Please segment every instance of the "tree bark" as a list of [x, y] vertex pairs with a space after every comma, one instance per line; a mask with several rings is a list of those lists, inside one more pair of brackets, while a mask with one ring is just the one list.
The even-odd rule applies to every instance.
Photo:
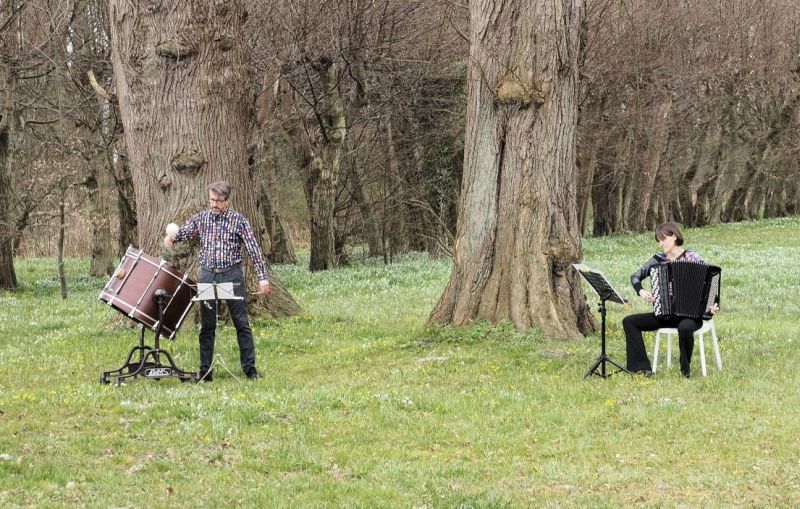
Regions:
[[[578, 220], [582, 235], [589, 235], [593, 233], [594, 219], [593, 190], [595, 186], [595, 177], [602, 149], [604, 149], [610, 136], [608, 131], [600, 130], [594, 133], [579, 170], [577, 196]], [[602, 91], [595, 107], [594, 116], [598, 125], [604, 124], [606, 103], [607, 97]]]
[[[259, 239], [264, 239], [265, 227], [256, 207], [255, 181], [248, 171], [247, 159], [248, 125], [250, 103], [250, 85], [242, 25], [246, 16], [240, 0], [210, 3], [197, 0], [168, 0], [155, 4], [142, 1], [109, 0], [113, 66], [136, 202], [139, 246], [147, 252], [160, 251], [166, 223], [184, 219], [203, 207], [207, 199], [206, 187], [210, 182], [225, 179], [234, 187], [230, 205], [249, 219]], [[270, 296], [251, 300], [252, 310], [271, 316], [295, 315], [301, 310], [276, 276], [271, 274], [274, 293]], [[254, 270], [247, 270], [248, 287], [256, 286]]]
[[659, 175], [659, 170], [668, 144], [670, 120], [673, 102], [671, 94], [660, 101], [655, 109], [655, 117], [650, 142], [645, 159], [645, 168], [639, 193], [640, 201], [629, 224], [633, 224], [635, 231], [644, 231], [647, 226], [647, 218], [649, 213], [651, 218], [659, 214], [651, 212], [651, 201], [656, 191], [655, 183]]
[[267, 229], [267, 234], [270, 241], [270, 263], [295, 264], [297, 259], [286, 223], [277, 212], [278, 204], [276, 189], [276, 181], [273, 162], [273, 156], [270, 149], [265, 146], [265, 140], [261, 139], [258, 145], [259, 156], [254, 167], [254, 173], [259, 176], [258, 197], [258, 205]]
[[706, 224], [710, 208], [709, 188], [713, 189], [713, 184], [718, 175], [717, 171], [720, 155], [722, 129], [716, 118], [712, 118], [708, 125], [702, 134], [697, 144], [690, 169], [693, 174], [688, 187], [688, 198], [683, 201], [688, 210], [687, 219], [687, 225], [693, 226]]
[[12, 92], [15, 82], [11, 75], [7, 62], [0, 61], [0, 78], [4, 91], [0, 113], [0, 203], [4, 204], [0, 208], [0, 289], [13, 289], [18, 285], [14, 265], [14, 240], [15, 236], [14, 219], [11, 214], [14, 193], [12, 188], [11, 169], [11, 136], [13, 121], [13, 97]]
[[114, 105], [109, 100], [98, 95], [98, 104], [101, 120], [100, 126], [103, 148], [97, 151], [97, 156], [90, 162], [91, 166], [89, 174], [85, 180], [85, 184], [88, 191], [88, 210], [92, 233], [90, 272], [93, 276], [102, 277], [112, 275], [118, 256], [118, 250], [111, 234], [111, 220], [115, 213], [119, 212], [115, 205], [117, 194], [117, 187], [115, 181], [113, 157], [114, 136], [116, 132], [116, 118], [113, 114]]
[[398, 137], [395, 133], [396, 128], [393, 124], [393, 120], [390, 116], [385, 123], [387, 150], [387, 170], [385, 176], [385, 190], [387, 194], [387, 205], [383, 219], [386, 224], [387, 242], [390, 258], [408, 251], [409, 237], [406, 226], [408, 221], [405, 216], [404, 195], [406, 191], [401, 174], [402, 172], [398, 146]]
[[271, 263], [295, 264], [297, 260], [289, 230], [279, 213], [279, 205], [275, 172], [275, 155], [274, 144], [270, 136], [270, 123], [274, 117], [280, 86], [277, 70], [273, 69], [264, 77], [264, 89], [257, 97], [255, 103], [255, 120], [259, 128], [256, 133], [254, 161], [252, 163], [253, 169], [259, 177], [259, 189], [257, 199], [259, 209], [264, 219], [270, 242], [270, 259]]
[[362, 177], [358, 165], [352, 165], [348, 174], [349, 183], [353, 198], [356, 202], [364, 225], [364, 234], [367, 240], [368, 250], [368, 256], [373, 257], [382, 256], [383, 250], [380, 233], [380, 228], [376, 219], [374, 211], [375, 204], [371, 202], [364, 187]]
[[117, 143], [116, 155], [116, 159], [114, 163], [115, 175], [117, 206], [119, 218], [119, 256], [123, 255], [129, 245], [138, 245], [136, 202], [133, 186], [133, 180], [128, 162], [127, 155], [119, 150], [119, 146], [124, 146], [124, 142]]
[[339, 86], [337, 67], [332, 60], [324, 57], [314, 62], [312, 66], [319, 76], [323, 96], [321, 102], [322, 134], [320, 142], [312, 149], [313, 155], [306, 174], [305, 189], [310, 215], [310, 230], [311, 244], [309, 270], [314, 271], [333, 269], [336, 265], [335, 234], [335, 200], [341, 164], [342, 148], [347, 131], [345, 107]]
[[576, 210], [575, 130], [577, 123], [577, 101], [579, 29], [583, 8], [582, 0], [519, 0], [515, 1], [477, 0], [470, 3], [470, 64], [464, 173], [452, 273], [447, 286], [430, 317], [430, 322], [463, 324], [477, 318], [491, 321], [510, 320], [520, 329], [537, 326], [553, 337], [575, 339], [595, 326], [587, 307], [577, 275], [569, 264], [581, 260], [581, 241]]
[[91, 276], [102, 277], [112, 275], [116, 263], [117, 254], [111, 234], [111, 217], [113, 193], [116, 189], [113, 181], [113, 177], [99, 159], [94, 165], [86, 182], [88, 193], [89, 214], [92, 232], [90, 271]]
[[59, 228], [57, 248], [57, 265], [59, 278], [61, 299], [66, 299], [68, 296], [68, 290], [65, 269], [65, 259], [64, 250], [66, 223], [65, 211], [66, 193], [67, 191], [65, 179], [60, 183], [59, 206]]
[[714, 187], [711, 209], [709, 213], [709, 224], [719, 224], [723, 219], [725, 214], [730, 212], [733, 208], [729, 202], [746, 170], [746, 165], [744, 160], [746, 148], [741, 146], [738, 133], [740, 122], [735, 113], [735, 104], [731, 95], [731, 100], [728, 106], [726, 123], [721, 140], [719, 174]]

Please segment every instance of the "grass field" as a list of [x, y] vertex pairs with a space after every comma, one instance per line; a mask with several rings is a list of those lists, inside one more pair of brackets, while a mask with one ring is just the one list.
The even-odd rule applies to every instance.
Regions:
[[[376, 261], [337, 271], [311, 274], [301, 267], [275, 267], [304, 309], [302, 317], [254, 323], [261, 380], [242, 381], [233, 328], [221, 328], [216, 351], [231, 371], [216, 370], [214, 383], [197, 385], [147, 379], [119, 387], [97, 383], [100, 372], [118, 367], [137, 338], [136, 329], [108, 330], [103, 325], [115, 313], [96, 298], [105, 281], [86, 277], [87, 260], [69, 260], [70, 298], [60, 300], [54, 260], [18, 260], [17, 268], [22, 287], [0, 298], [0, 507], [541, 507], [800, 507], [800, 376], [795, 366], [800, 338], [797, 257], [800, 247], [800, 217], [687, 230], [687, 246], [723, 268], [722, 312], [716, 320], [721, 339], [723, 371], [709, 363], [709, 377], [700, 377], [697, 350], [691, 380], [682, 379], [676, 364], [649, 379], [628, 376], [583, 380], [582, 376], [599, 353], [599, 334], [578, 342], [552, 341], [536, 331], [521, 333], [506, 324], [448, 328], [427, 327], [424, 321], [446, 282], [450, 262], [411, 257], [387, 267]], [[603, 271], [626, 296], [633, 297], [628, 275], [658, 249], [650, 234], [584, 240], [585, 262]], [[609, 303], [608, 354], [624, 363], [624, 340], [619, 322], [625, 314], [647, 310], [643, 302], [627, 308]], [[182, 368], [197, 369], [196, 329], [185, 325], [175, 342], [165, 344]]]

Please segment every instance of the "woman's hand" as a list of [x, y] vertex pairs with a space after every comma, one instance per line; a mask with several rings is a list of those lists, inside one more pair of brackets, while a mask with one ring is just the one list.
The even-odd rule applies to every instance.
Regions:
[[710, 311], [712, 315], [714, 315], [718, 314], [720, 311], [719, 305], [716, 303], [715, 303], [711, 306]]
[[648, 291], [643, 288], [639, 292], [639, 296], [644, 300], [647, 302], [651, 303], [655, 301], [655, 299], [653, 295]]

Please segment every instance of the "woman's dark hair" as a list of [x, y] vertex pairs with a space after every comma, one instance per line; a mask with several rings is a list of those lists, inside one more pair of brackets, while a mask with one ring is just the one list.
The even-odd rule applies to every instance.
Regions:
[[667, 222], [659, 225], [655, 230], [655, 238], [657, 242], [660, 241], [669, 236], [675, 236], [676, 238], [675, 244], [679, 246], [683, 245], [684, 239], [678, 224], [674, 222]]

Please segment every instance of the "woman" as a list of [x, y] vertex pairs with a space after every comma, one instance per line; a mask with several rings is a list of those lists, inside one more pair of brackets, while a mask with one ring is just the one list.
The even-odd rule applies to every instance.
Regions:
[[[694, 332], [702, 326], [702, 320], [684, 317], [658, 317], [653, 312], [626, 316], [622, 322], [626, 337], [627, 368], [630, 372], [651, 376], [652, 370], [642, 336], [642, 331], [652, 331], [662, 328], [677, 328], [679, 337], [680, 366], [683, 376], [688, 378], [690, 374], [690, 365], [694, 344]], [[650, 269], [660, 263], [679, 260], [686, 261], [703, 262], [702, 257], [695, 252], [683, 249], [684, 238], [677, 223], [667, 222], [658, 226], [655, 231], [655, 237], [662, 251], [651, 258], [636, 272], [631, 277], [631, 282], [638, 295], [647, 302], [652, 303], [656, 300], [651, 292], [642, 287], [642, 280], [649, 277]], [[715, 303], [710, 310], [712, 314], [718, 313], [719, 307]]]

